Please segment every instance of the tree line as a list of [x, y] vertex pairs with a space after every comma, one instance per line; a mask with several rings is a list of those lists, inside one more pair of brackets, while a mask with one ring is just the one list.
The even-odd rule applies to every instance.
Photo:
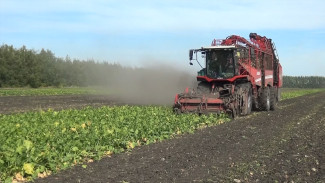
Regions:
[[32, 49], [28, 49], [24, 46], [18, 49], [5, 44], [0, 47], [0, 87], [31, 87], [35, 88], [40, 87], [57, 86], [55, 87], [64, 86], [87, 86], [108, 84], [121, 72], [126, 72], [134, 69], [123, 67], [118, 64], [112, 64], [105, 62], [96, 62], [93, 60], [84, 60], [72, 59], [68, 56], [65, 58], [57, 58], [52, 51], [43, 49], [38, 52]]
[[290, 88], [325, 88], [325, 77], [315, 76], [283, 76], [283, 87]]
[[[24, 46], [17, 49], [10, 45], [3, 44], [0, 48], [0, 87], [34, 87], [32, 88], [53, 86], [57, 87], [64, 86], [88, 86], [103, 85], [108, 86], [124, 73], [128, 73], [136, 70], [142, 72], [143, 68], [137, 68], [123, 67], [118, 64], [113, 64], [105, 62], [97, 62], [93, 60], [85, 60], [71, 59], [68, 55], [64, 58], [56, 57], [52, 51], [43, 49], [40, 51], [36, 51], [32, 49], [28, 49]], [[283, 86], [290, 88], [325, 88], [325, 77], [309, 76], [283, 76]]]

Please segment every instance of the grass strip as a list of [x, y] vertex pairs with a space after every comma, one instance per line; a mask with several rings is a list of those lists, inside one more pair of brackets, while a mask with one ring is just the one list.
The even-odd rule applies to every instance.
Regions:
[[0, 89], [0, 96], [35, 96], [54, 95], [71, 95], [90, 94], [96, 94], [96, 92], [94, 89], [90, 88], [82, 87], [83, 88], [76, 87], [73, 87], [69, 88], [35, 88], [8, 88]]
[[325, 89], [321, 88], [313, 89], [296, 89], [288, 88], [284, 88], [282, 91], [281, 96], [281, 100], [284, 100], [297, 97], [309, 94], [318, 93], [316, 92], [321, 92], [325, 91]]

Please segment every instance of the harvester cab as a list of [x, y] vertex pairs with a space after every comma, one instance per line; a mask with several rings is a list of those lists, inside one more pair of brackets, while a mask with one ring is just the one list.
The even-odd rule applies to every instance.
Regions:
[[203, 47], [200, 49], [190, 50], [190, 65], [192, 62], [193, 58], [193, 54], [195, 54], [195, 60], [199, 63], [197, 56], [198, 53], [201, 53], [201, 57], [205, 59], [204, 67], [200, 64], [202, 68], [198, 73], [198, 76], [206, 76], [210, 78], [217, 79], [223, 79], [230, 78], [234, 76], [236, 71], [236, 61], [234, 56], [235, 54], [235, 50], [236, 50], [234, 46], [213, 46], [209, 47]]
[[[178, 113], [185, 113], [192, 112], [201, 114], [210, 113], [227, 113], [234, 117], [238, 115], [246, 115], [250, 113], [252, 108], [264, 110], [273, 110], [279, 98], [279, 89], [282, 85], [282, 70], [274, 44], [270, 39], [260, 36], [255, 33], [250, 33], [250, 42], [239, 36], [233, 35], [221, 40], [213, 40], [211, 46], [203, 47], [199, 49], [193, 49], [189, 50], [189, 55], [190, 65], [193, 65], [192, 60], [196, 61], [202, 68], [198, 73], [197, 77], [198, 85], [196, 89], [191, 89], [187, 88], [184, 93], [176, 94], [174, 104], [174, 111]], [[200, 53], [203, 60], [202, 66], [198, 58]]]

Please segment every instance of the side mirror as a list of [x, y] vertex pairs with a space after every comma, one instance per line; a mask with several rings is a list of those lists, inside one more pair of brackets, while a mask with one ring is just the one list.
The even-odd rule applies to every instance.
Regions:
[[189, 59], [190, 61], [193, 60], [193, 50], [189, 50]]

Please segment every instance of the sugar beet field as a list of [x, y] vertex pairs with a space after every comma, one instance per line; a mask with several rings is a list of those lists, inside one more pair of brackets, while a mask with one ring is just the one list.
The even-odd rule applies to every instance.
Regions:
[[213, 115], [205, 116], [200, 116], [192, 114], [180, 115], [175, 115], [170, 106], [126, 105], [113, 96], [96, 93], [88, 89], [1, 89], [0, 97], [0, 182], [30, 181], [41, 182], [325, 182], [325, 90], [314, 90], [288, 89], [283, 92], [283, 98], [275, 111], [265, 112], [255, 112], [250, 115], [232, 120], [222, 115], [217, 117]]

